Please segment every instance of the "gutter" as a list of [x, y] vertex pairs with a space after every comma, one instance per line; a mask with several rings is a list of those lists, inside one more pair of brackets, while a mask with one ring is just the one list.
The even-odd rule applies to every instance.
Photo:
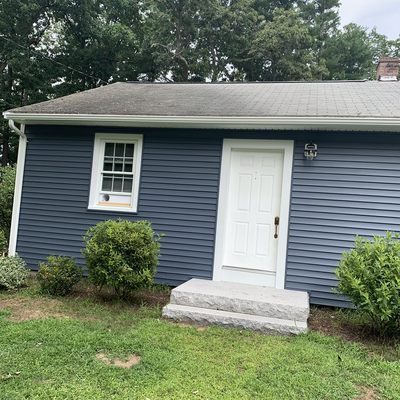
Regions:
[[22, 123], [20, 128], [16, 127], [14, 120], [10, 119], [9, 124], [10, 129], [18, 134], [20, 138], [19, 139], [18, 155], [16, 173], [14, 193], [13, 206], [8, 252], [8, 256], [13, 256], [16, 254], [16, 250], [18, 231], [19, 220], [23, 181], [25, 161], [26, 150], [27, 144], [27, 138], [25, 134], [25, 125]]
[[4, 113], [4, 118], [16, 121], [26, 125], [78, 125], [132, 127], [173, 128], [218, 129], [282, 130], [315, 130], [338, 131], [356, 131], [365, 132], [370, 131], [393, 132], [400, 132], [400, 118], [392, 117], [293, 117], [248, 117], [226, 116], [221, 117], [215, 116], [174, 116], [130, 115], [84, 114], [51, 114], [17, 113], [9, 111]]

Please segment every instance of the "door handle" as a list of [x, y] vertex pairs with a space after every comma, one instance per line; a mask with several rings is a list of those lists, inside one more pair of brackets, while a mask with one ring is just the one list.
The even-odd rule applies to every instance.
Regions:
[[279, 217], [275, 217], [274, 223], [275, 225], [275, 231], [274, 238], [277, 239], [278, 237], [278, 228], [280, 220], [280, 218]]

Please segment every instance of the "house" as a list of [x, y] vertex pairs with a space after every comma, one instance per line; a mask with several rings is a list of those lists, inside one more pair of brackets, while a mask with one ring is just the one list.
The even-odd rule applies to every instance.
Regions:
[[352, 247], [356, 235], [369, 236], [400, 228], [400, 82], [387, 81], [245, 83], [185, 84], [117, 83], [38, 104], [18, 108], [5, 113], [11, 127], [21, 134], [14, 208], [9, 251], [23, 257], [33, 270], [49, 253], [75, 256], [81, 263], [82, 236], [89, 227], [102, 220], [113, 218], [144, 219], [151, 221], [156, 231], [164, 233], [157, 277], [158, 282], [176, 286], [193, 278], [264, 286], [308, 292], [312, 305], [349, 306], [347, 300], [334, 292], [336, 281], [334, 271], [344, 251]]

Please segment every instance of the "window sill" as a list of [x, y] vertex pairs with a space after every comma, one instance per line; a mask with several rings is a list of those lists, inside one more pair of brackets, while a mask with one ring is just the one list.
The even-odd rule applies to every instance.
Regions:
[[135, 208], [114, 207], [99, 206], [90, 206], [86, 209], [89, 211], [100, 211], [111, 212], [122, 213], [137, 214], [137, 209]]

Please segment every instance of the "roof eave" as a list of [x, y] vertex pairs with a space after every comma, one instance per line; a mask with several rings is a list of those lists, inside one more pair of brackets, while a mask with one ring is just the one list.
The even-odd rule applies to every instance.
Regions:
[[79, 125], [131, 127], [172, 128], [221, 129], [283, 130], [301, 130], [362, 131], [400, 132], [400, 118], [376, 117], [272, 117], [200, 116], [164, 116], [142, 115], [106, 115], [84, 114], [49, 114], [27, 113], [17, 113], [7, 110], [3, 115], [7, 119], [27, 125]]

